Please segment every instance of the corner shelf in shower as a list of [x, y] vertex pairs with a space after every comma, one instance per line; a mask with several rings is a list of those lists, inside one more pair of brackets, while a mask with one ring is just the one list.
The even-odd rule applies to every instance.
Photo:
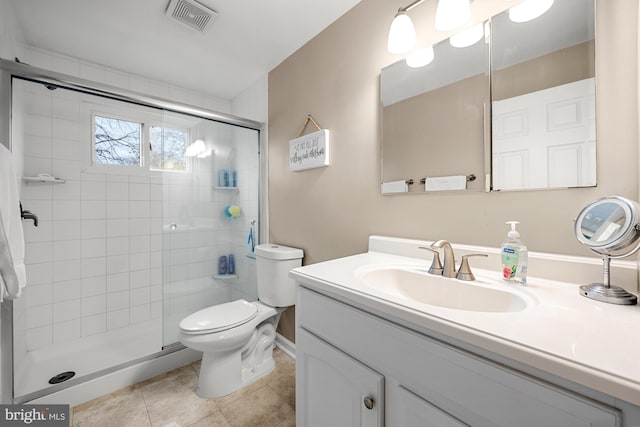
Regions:
[[239, 187], [224, 187], [216, 186], [215, 189], [220, 190], [232, 190], [239, 191]]
[[221, 280], [226, 280], [237, 279], [239, 276], [236, 274], [225, 274], [221, 275], [217, 274], [213, 276], [215, 280], [216, 279]]
[[22, 179], [28, 183], [30, 182], [45, 183], [52, 183], [61, 184], [65, 183], [65, 180], [60, 178], [55, 177], [47, 174], [40, 174], [36, 176], [24, 176]]

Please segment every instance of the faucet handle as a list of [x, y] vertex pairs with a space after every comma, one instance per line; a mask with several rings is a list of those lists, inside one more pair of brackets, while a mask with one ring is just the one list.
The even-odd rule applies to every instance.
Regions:
[[476, 279], [472, 272], [469, 265], [468, 260], [469, 257], [479, 256], [482, 257], [488, 257], [488, 255], [486, 254], [474, 253], [476, 254], [470, 254], [462, 256], [461, 264], [456, 276], [457, 280], [472, 281]]
[[437, 275], [442, 275], [444, 270], [439, 256], [439, 251], [434, 249], [430, 247], [426, 247], [420, 246], [419, 249], [422, 249], [427, 250], [433, 253], [434, 254], [433, 258], [432, 263], [428, 271], [430, 274]]

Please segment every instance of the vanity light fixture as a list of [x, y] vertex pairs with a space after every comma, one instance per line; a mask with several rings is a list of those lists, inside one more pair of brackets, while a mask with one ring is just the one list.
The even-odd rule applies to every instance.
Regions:
[[544, 14], [550, 9], [554, 2], [554, 0], [527, 0], [522, 3], [512, 7], [509, 10], [509, 19], [515, 23], [522, 23], [530, 21]]
[[395, 54], [402, 54], [412, 50], [416, 43], [416, 33], [415, 28], [411, 19], [406, 13], [423, 2], [425, 0], [417, 0], [407, 6], [398, 10], [393, 20], [389, 31], [387, 47], [389, 52]]
[[418, 68], [423, 67], [427, 65], [433, 61], [434, 57], [434, 51], [432, 46], [431, 46], [417, 50], [408, 56], [405, 61], [408, 66], [412, 68]]
[[205, 152], [206, 151], [206, 147], [204, 142], [202, 139], [198, 139], [192, 143], [186, 148], [186, 152], [185, 153], [187, 157], [194, 157], [199, 155]]
[[[389, 32], [387, 46], [389, 52], [395, 54], [400, 54], [407, 53], [416, 46], [416, 31], [413, 23], [407, 12], [425, 1], [423, 0], [416, 0], [407, 6], [399, 9], [393, 19]], [[469, 21], [471, 14], [470, 4], [472, 0], [438, 0], [436, 11], [435, 24], [436, 29], [440, 31], [451, 31], [462, 27]]]
[[[462, 27], [470, 21], [471, 13], [470, 0], [439, 0], [436, 11], [435, 22], [436, 29], [440, 31], [452, 31]], [[536, 2], [540, 0], [532, 0]]]
[[453, 47], [462, 48], [474, 45], [476, 43], [483, 38], [484, 34], [484, 24], [480, 23], [450, 37], [449, 41]]

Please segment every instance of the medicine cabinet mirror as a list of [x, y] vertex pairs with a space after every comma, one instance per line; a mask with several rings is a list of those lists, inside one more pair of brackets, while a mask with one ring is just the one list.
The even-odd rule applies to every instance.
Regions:
[[546, 13], [528, 22], [512, 23], [508, 10], [493, 17], [485, 27], [485, 36], [471, 46], [455, 49], [447, 39], [434, 45], [434, 60], [421, 68], [410, 68], [404, 59], [380, 70], [380, 89], [382, 116], [382, 182], [413, 179], [409, 192], [424, 192], [421, 178], [474, 174], [478, 179], [467, 183], [467, 191], [495, 191], [596, 186], [595, 71], [595, 0], [557, 0]]
[[511, 21], [508, 10], [492, 18], [491, 72], [492, 80], [492, 156], [493, 190], [510, 190], [596, 186], [595, 62], [594, 26], [594, 0], [557, 0], [545, 14], [528, 22], [516, 23]]
[[410, 191], [421, 191], [420, 178], [453, 175], [475, 175], [480, 178], [468, 183], [467, 189], [483, 190], [484, 186], [485, 150], [483, 143], [488, 126], [489, 86], [489, 49], [484, 37], [471, 46], [464, 48], [453, 47], [447, 39], [433, 46], [434, 58], [427, 66], [411, 68], [404, 59], [381, 70], [381, 99], [383, 115], [382, 182], [414, 178], [415, 185], [409, 186]]

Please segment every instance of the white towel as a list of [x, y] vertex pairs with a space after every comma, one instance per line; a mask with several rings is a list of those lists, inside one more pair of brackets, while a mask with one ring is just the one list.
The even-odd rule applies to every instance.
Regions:
[[0, 302], [5, 298], [14, 299], [20, 296], [21, 290], [26, 284], [26, 273], [24, 264], [25, 248], [24, 237], [20, 212], [16, 178], [14, 171], [10, 151], [0, 142], [0, 275], [2, 279], [0, 283]]
[[465, 190], [467, 181], [466, 176], [462, 175], [463, 176], [454, 176], [432, 177], [427, 177], [425, 183], [425, 191], [437, 191], [460, 190]]
[[395, 193], [408, 192], [408, 185], [405, 180], [385, 182], [381, 183], [381, 194], [390, 194]]

